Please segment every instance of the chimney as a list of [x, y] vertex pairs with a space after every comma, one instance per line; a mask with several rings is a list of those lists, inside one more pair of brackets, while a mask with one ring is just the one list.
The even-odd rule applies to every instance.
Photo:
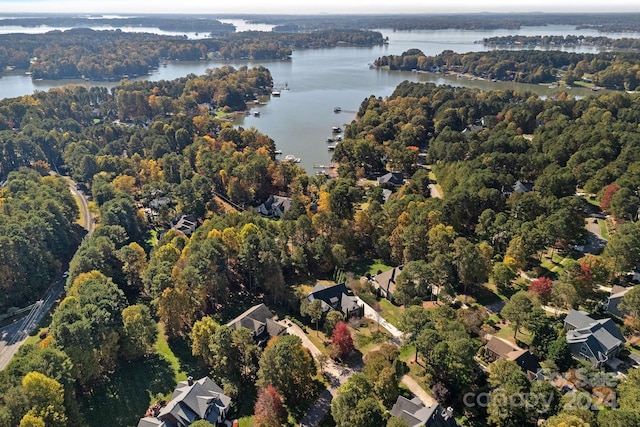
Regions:
[[445, 409], [447, 410], [443, 410], [442, 415], [445, 421], [446, 420], [447, 420], [453, 416], [453, 408], [450, 406]]
[[194, 384], [193, 377], [191, 376], [190, 375], [187, 379], [188, 385], [191, 386]]

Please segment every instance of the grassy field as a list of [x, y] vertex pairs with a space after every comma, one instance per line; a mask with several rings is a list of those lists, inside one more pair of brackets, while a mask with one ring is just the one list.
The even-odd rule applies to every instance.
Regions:
[[[308, 328], [308, 332], [307, 336], [309, 339], [323, 354], [328, 356], [328, 351], [326, 347], [330, 342], [330, 337], [326, 337], [326, 335], [321, 331], [317, 331], [311, 328]], [[315, 329], [315, 324], [314, 327]]]

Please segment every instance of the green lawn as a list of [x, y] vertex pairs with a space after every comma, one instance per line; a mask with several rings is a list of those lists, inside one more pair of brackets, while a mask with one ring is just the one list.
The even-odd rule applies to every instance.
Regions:
[[253, 427], [253, 416], [246, 416], [238, 419], [239, 423], [239, 427]]
[[[328, 356], [328, 351], [326, 345], [330, 344], [330, 338], [326, 337], [322, 331], [317, 331], [309, 327], [306, 329], [310, 332], [306, 335], [314, 345], [324, 354]], [[313, 327], [315, 328], [315, 324]]]
[[561, 254], [557, 252], [559, 251], [554, 251], [552, 259], [549, 259], [546, 254], [542, 259], [541, 266], [552, 272], [556, 272], [559, 276], [564, 270], [564, 265], [572, 259], [571, 253], [565, 254]]
[[[493, 335], [505, 339], [513, 343], [514, 329], [510, 324], [503, 327]], [[516, 339], [530, 345], [532, 338], [531, 334], [523, 327], [521, 327], [519, 332], [516, 337]]]
[[174, 373], [175, 383], [186, 380], [188, 376], [181, 368], [180, 360], [178, 358], [174, 353], [170, 347], [163, 330], [162, 324], [159, 324], [159, 331], [157, 339], [154, 347], [157, 353], [163, 357], [170, 365], [171, 369]]
[[380, 299], [379, 303], [382, 310], [380, 314], [381, 316], [394, 326], [398, 327], [403, 310], [402, 308], [394, 305], [386, 299]]
[[358, 261], [351, 264], [347, 267], [347, 271], [351, 271], [358, 277], [363, 276], [367, 273], [372, 275], [376, 275], [380, 271], [385, 272], [393, 267], [383, 263], [381, 259], [369, 259]]
[[136, 361], [122, 363], [116, 372], [105, 377], [103, 381], [92, 390], [81, 404], [81, 410], [88, 426], [93, 427], [129, 426], [136, 425], [140, 417], [144, 416], [147, 409], [156, 399], [160, 395], [166, 399], [170, 398], [177, 382], [186, 380], [188, 373], [198, 378], [205, 375], [196, 365], [192, 356], [186, 353], [187, 344], [183, 343], [170, 343], [166, 340], [163, 330], [159, 327], [158, 339], [154, 345], [156, 352]]
[[606, 222], [606, 220], [602, 219], [598, 219], [598, 223], [600, 227], [600, 231], [603, 238], [607, 240], [611, 239], [608, 231], [608, 228]]
[[379, 326], [369, 319], [362, 319], [360, 326], [351, 331], [356, 347], [363, 355], [369, 352], [380, 344], [389, 340], [391, 336], [383, 327]]
[[588, 196], [584, 196], [583, 199], [588, 203], [595, 207], [600, 208], [600, 202], [595, 198], [596, 197], [592, 198]]
[[154, 354], [133, 362], [123, 363], [115, 373], [108, 376], [87, 395], [80, 407], [88, 427], [128, 426], [136, 425], [138, 421], [145, 413], [156, 395], [170, 396], [176, 384], [175, 377], [171, 364], [162, 355]]

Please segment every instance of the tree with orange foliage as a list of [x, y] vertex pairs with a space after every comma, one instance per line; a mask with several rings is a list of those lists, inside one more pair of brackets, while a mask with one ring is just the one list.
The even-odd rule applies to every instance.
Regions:
[[607, 211], [609, 208], [612, 199], [615, 194], [620, 188], [618, 184], [613, 183], [608, 186], [604, 189], [603, 195], [601, 199], [600, 206], [602, 210]]
[[275, 387], [270, 384], [259, 390], [258, 393], [254, 409], [254, 425], [257, 427], [278, 427], [285, 424], [286, 416], [286, 410], [283, 404], [283, 398]]

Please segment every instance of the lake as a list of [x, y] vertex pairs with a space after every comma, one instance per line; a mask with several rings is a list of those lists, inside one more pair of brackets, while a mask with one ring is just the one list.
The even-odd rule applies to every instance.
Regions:
[[[253, 111], [259, 111], [260, 115], [240, 116], [236, 124], [246, 128], [253, 126], [273, 139], [284, 155], [291, 154], [301, 158], [301, 164], [310, 174], [314, 173], [314, 164], [330, 164], [331, 153], [327, 148], [326, 138], [331, 136], [331, 128], [352, 122], [362, 101], [371, 95], [383, 97], [390, 96], [396, 86], [404, 80], [478, 88], [482, 90], [501, 89], [532, 90], [544, 97], [556, 96], [560, 89], [553, 89], [545, 85], [518, 84], [510, 82], [492, 82], [428, 73], [415, 73], [370, 69], [369, 65], [380, 56], [401, 53], [411, 48], [418, 48], [428, 55], [435, 55], [448, 48], [457, 52], [482, 51], [489, 48], [475, 42], [486, 37], [514, 34], [529, 35], [600, 35], [594, 30], [575, 30], [572, 26], [525, 27], [518, 31], [506, 30], [484, 31], [441, 30], [435, 31], [400, 31], [378, 30], [389, 37], [389, 44], [372, 47], [343, 47], [294, 51], [291, 60], [283, 61], [185, 62], [169, 62], [145, 78], [150, 80], [173, 79], [192, 73], [199, 75], [208, 69], [227, 64], [237, 67], [241, 65], [263, 65], [271, 71], [276, 88], [282, 89], [280, 97], [272, 97], [263, 104], [251, 107]], [[0, 98], [14, 97], [69, 84], [92, 84], [80, 81], [34, 81], [23, 73], [6, 73], [0, 76]], [[574, 88], [570, 91], [573, 96], [587, 96], [593, 94], [588, 89]], [[640, 37], [640, 33], [606, 34], [612, 37]], [[565, 50], [580, 52], [594, 52], [593, 48], [582, 47]], [[101, 86], [112, 87], [118, 83], [100, 82]], [[245, 23], [243, 29], [254, 29], [251, 24]], [[342, 112], [336, 114], [333, 107], [341, 107]]]

